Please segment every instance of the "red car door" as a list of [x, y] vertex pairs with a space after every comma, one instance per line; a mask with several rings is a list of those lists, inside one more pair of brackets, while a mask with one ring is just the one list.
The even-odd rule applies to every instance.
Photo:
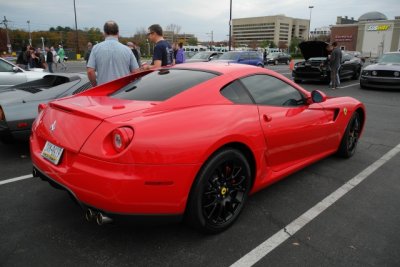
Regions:
[[259, 105], [260, 122], [264, 135], [267, 146], [266, 156], [269, 164], [274, 171], [280, 171], [286, 168], [326, 152], [331, 148], [327, 141], [328, 137], [333, 129], [333, 123], [328, 117], [326, 113], [319, 104], [312, 104], [310, 105], [303, 105], [296, 107], [276, 107]]
[[275, 77], [267, 75], [253, 75], [240, 80], [248, 90], [258, 106], [261, 127], [263, 131], [267, 147], [266, 156], [269, 164], [274, 171], [280, 171], [293, 165], [328, 152], [332, 147], [331, 142], [326, 142], [335, 130], [334, 124], [331, 117], [324, 109], [321, 105], [316, 103], [310, 104], [306, 103], [304, 95], [298, 90], [289, 84]]

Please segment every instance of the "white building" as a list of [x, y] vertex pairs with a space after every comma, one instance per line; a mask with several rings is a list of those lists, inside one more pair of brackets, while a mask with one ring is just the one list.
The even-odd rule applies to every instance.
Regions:
[[253, 43], [259, 44], [264, 41], [271, 41], [278, 45], [283, 42], [288, 46], [290, 43], [292, 38], [295, 37], [306, 40], [309, 33], [309, 20], [293, 18], [282, 15], [277, 15], [275, 16], [254, 17], [248, 18], [240, 18], [232, 20], [232, 31], [233, 41], [236, 47], [242, 47], [249, 46]]

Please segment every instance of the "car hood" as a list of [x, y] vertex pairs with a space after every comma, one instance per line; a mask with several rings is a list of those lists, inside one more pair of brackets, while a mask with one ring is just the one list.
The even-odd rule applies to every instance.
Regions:
[[304, 58], [306, 60], [313, 57], [326, 57], [328, 56], [328, 52], [326, 49], [328, 43], [321, 41], [307, 41], [299, 44], [299, 47]]
[[385, 70], [400, 71], [400, 64], [398, 63], [378, 63], [370, 65], [369, 65], [364, 68], [364, 70]]

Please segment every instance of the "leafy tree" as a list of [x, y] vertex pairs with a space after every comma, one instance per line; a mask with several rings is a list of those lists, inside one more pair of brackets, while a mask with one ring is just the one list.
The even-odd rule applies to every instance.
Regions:
[[291, 40], [289, 47], [289, 51], [293, 54], [297, 54], [298, 50], [298, 46], [302, 41], [301, 39], [297, 37], [293, 37]]
[[187, 40], [187, 44], [193, 46], [199, 45], [198, 44], [198, 39], [193, 37], [194, 38], [190, 38]]

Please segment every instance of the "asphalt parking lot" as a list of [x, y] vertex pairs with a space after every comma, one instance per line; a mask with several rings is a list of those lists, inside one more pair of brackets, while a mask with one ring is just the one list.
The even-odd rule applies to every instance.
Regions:
[[[83, 212], [65, 192], [54, 189], [44, 182], [31, 176], [31, 167], [28, 144], [0, 145], [0, 266], [232, 266], [339, 266], [400, 266], [400, 118], [400, 91], [361, 90], [356, 80], [343, 81], [340, 90], [330, 90], [326, 84], [316, 83], [301, 84], [308, 90], [319, 89], [332, 96], [352, 96], [365, 103], [367, 111], [367, 123], [355, 156], [347, 160], [331, 156], [298, 172], [250, 197], [246, 207], [237, 222], [225, 232], [217, 235], [202, 235], [181, 223], [159, 221], [155, 220], [134, 222], [121, 220], [101, 227], [85, 221]], [[83, 62], [68, 62], [68, 72], [85, 71]], [[290, 71], [287, 65], [267, 66], [290, 78]]]

